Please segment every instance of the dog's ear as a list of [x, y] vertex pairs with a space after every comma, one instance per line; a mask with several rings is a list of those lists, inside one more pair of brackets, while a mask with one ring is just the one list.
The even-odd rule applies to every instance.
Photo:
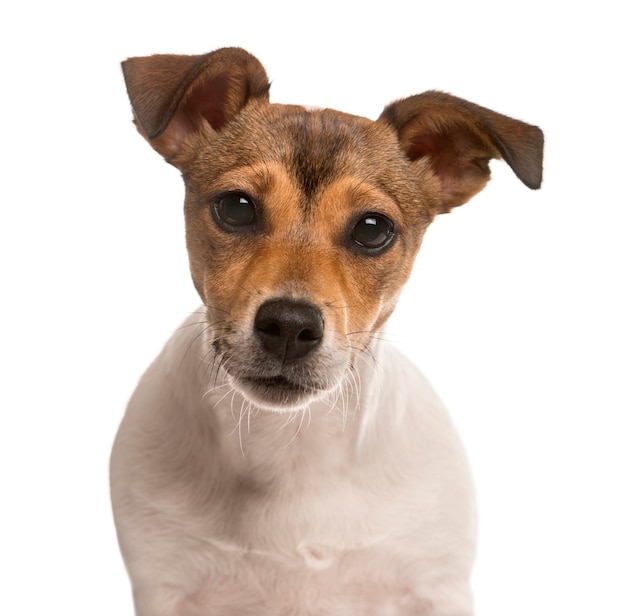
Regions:
[[508, 117], [445, 93], [431, 91], [394, 102], [386, 107], [378, 121], [385, 122], [397, 131], [400, 143], [410, 160], [415, 161], [425, 158], [429, 160], [430, 167], [441, 183], [441, 202], [437, 207], [436, 214], [445, 212], [466, 202], [484, 187], [490, 177], [489, 160], [493, 158], [503, 158], [523, 183], [534, 190], [540, 187], [542, 179], [543, 134], [539, 128]]
[[204, 55], [158, 55], [130, 58], [121, 64], [137, 127], [151, 145], [170, 162], [174, 161], [183, 143], [204, 124], [217, 131], [230, 121], [253, 99], [269, 100], [269, 82], [264, 68], [256, 58], [241, 48], [223, 48]]

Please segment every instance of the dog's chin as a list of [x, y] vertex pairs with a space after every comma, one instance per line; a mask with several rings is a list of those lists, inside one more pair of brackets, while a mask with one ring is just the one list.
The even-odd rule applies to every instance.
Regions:
[[329, 397], [336, 388], [323, 389], [295, 383], [282, 376], [270, 377], [236, 377], [229, 375], [230, 382], [234, 389], [253, 405], [261, 410], [275, 412], [291, 412], [304, 411], [309, 408], [311, 404], [319, 400]]

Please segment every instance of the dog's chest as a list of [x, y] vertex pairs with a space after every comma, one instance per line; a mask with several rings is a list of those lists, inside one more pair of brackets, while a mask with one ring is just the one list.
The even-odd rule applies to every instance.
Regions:
[[[247, 473], [223, 482], [220, 490], [197, 513], [198, 523], [203, 526], [207, 533], [227, 545], [235, 546], [234, 551], [256, 553], [316, 570], [329, 568], [346, 554], [388, 543], [398, 530], [398, 518], [410, 497], [406, 489], [396, 485], [382, 484], [371, 474], [368, 481], [367, 472], [359, 472], [338, 463], [304, 470], [295, 466], [290, 467], [278, 478], [265, 481], [261, 473]], [[398, 491], [405, 497], [398, 499]]]
[[[299, 535], [289, 528], [289, 520], [285, 519], [281, 527], [273, 521], [267, 527], [262, 522], [251, 524], [249, 536], [284, 532], [284, 537], [259, 537], [259, 544], [247, 545], [216, 539], [208, 541], [198, 554], [188, 553], [189, 561], [200, 567], [195, 573], [197, 584], [188, 591], [185, 601], [193, 608], [189, 614], [205, 614], [209, 608], [224, 616], [252, 614], [259, 616], [281, 614], [341, 615], [368, 614], [372, 606], [377, 606], [376, 614], [402, 614], [401, 608], [414, 602], [413, 558], [403, 545], [382, 534], [377, 536], [361, 528], [362, 534], [354, 531], [341, 536], [336, 532], [311, 532]], [[334, 521], [327, 518], [327, 525], [332, 526]]]
[[415, 607], [415, 597], [409, 576], [399, 566], [391, 551], [372, 549], [348, 551], [340, 551], [330, 546], [303, 546], [299, 553], [289, 554], [253, 552], [233, 553], [221, 561], [219, 571], [209, 571], [197, 587], [187, 594], [184, 601], [190, 615], [216, 613], [224, 616], [237, 615], [274, 616], [278, 614], [298, 614], [334, 616], [352, 616], [356, 614], [403, 614], [402, 608], [411, 605]]
[[[203, 535], [192, 551], [187, 551], [186, 558], [197, 568], [198, 584], [187, 600], [196, 602], [200, 615], [203, 607], [225, 601], [219, 614], [246, 614], [250, 603], [250, 613], [339, 614], [365, 613], [359, 606], [388, 604], [394, 607], [410, 600], [411, 572], [415, 557], [408, 545], [408, 529], [398, 528], [398, 518], [407, 517], [407, 511], [398, 512], [398, 499], [383, 490], [375, 493], [360, 482], [340, 476], [323, 476], [306, 479], [296, 473], [296, 478], [267, 493], [257, 485], [243, 484], [217, 499], [207, 517], [188, 533], [189, 537]], [[267, 612], [261, 611], [266, 602]]]

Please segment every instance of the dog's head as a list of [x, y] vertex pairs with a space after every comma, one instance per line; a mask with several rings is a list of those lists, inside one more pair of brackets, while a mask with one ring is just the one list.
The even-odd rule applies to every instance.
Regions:
[[206, 308], [212, 344], [233, 385], [258, 407], [279, 410], [302, 408], [338, 389], [351, 366], [392, 311], [410, 271], [425, 230], [435, 216], [467, 201], [487, 184], [490, 158], [503, 158], [527, 187], [538, 188], [541, 182], [543, 136], [539, 129], [443, 93], [429, 92], [391, 103], [375, 121], [338, 112], [269, 103], [269, 82], [261, 63], [242, 49], [227, 47], [202, 56], [160, 55], [126, 60], [122, 66], [137, 125], [149, 144], [182, 172], [186, 188], [185, 208], [187, 243], [193, 280]]

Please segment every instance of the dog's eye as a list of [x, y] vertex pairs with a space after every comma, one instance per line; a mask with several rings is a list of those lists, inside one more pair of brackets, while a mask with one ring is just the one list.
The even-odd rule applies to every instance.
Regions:
[[363, 249], [374, 252], [379, 251], [387, 247], [393, 241], [395, 234], [395, 227], [392, 221], [386, 217], [380, 214], [369, 214], [358, 220], [352, 230], [351, 237], [353, 242]]
[[214, 205], [214, 212], [219, 221], [228, 228], [237, 228], [248, 227], [254, 224], [256, 220], [256, 210], [254, 202], [247, 195], [237, 192], [233, 192], [220, 195]]

